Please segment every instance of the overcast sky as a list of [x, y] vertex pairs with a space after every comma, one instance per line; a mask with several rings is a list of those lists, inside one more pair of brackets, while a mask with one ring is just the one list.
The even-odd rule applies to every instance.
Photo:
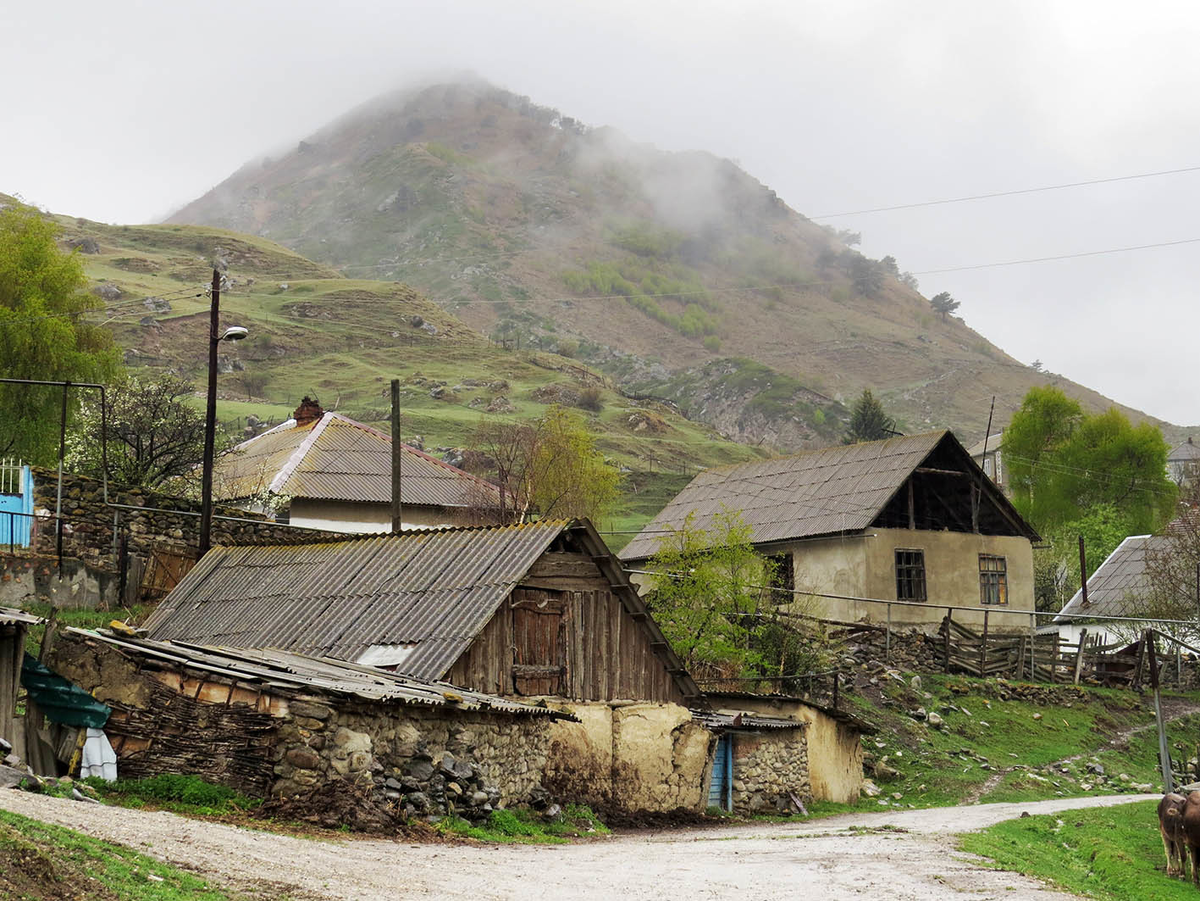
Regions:
[[[7, 8], [0, 65], [5, 133], [0, 145], [0, 189], [56, 211], [117, 223], [154, 221], [213, 186], [249, 159], [290, 144], [363, 100], [433, 73], [467, 70], [593, 125], [609, 125], [666, 149], [705, 149], [733, 159], [808, 216], [1200, 165], [1200, 4], [1185, 2], [861, 2], [609, 0], [475, 2], [179, 0], [69, 0]], [[953, 292], [967, 321], [1020, 360], [1034, 360], [1122, 401], [1178, 423], [1200, 423], [1200, 394], [1195, 388], [1200, 243], [1081, 259], [920, 276], [922, 293]], [[828, 220], [862, 232], [864, 253], [893, 256], [913, 272], [1199, 238], [1200, 172], [1014, 197]]]

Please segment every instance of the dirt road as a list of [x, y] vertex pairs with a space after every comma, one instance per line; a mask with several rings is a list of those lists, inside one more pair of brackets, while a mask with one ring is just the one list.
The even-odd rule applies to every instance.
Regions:
[[[779, 824], [632, 834], [562, 846], [444, 846], [373, 840], [333, 842], [293, 838], [186, 819], [171, 814], [105, 807], [12, 791], [1, 791], [0, 807], [136, 847], [144, 852], [238, 888], [256, 889], [273, 898], [288, 892], [293, 899], [350, 899], [368, 901], [415, 898], [542, 899], [772, 899], [814, 897], [835, 901], [884, 898], [906, 901], [955, 898], [1058, 901], [1069, 898], [1022, 876], [982, 868], [954, 850], [953, 835], [1019, 816], [1125, 803], [1158, 796], [1121, 796], [846, 815], [807, 824]], [[887, 826], [908, 831], [863, 831]]]

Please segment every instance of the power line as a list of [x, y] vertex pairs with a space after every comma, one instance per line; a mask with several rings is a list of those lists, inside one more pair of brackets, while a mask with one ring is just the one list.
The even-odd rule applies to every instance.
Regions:
[[1179, 240], [1068, 254], [990, 263], [917, 271], [914, 275], [926, 275], [1011, 266], [1025, 264], [1080, 258], [1136, 251], [1140, 250], [1200, 243], [1200, 237]]
[[835, 218], [958, 203], [1060, 190], [1079, 187], [1196, 172], [1200, 170], [1200, 166], [1194, 166], [1168, 170], [1058, 184], [1031, 188], [985, 193], [960, 197], [910, 203], [813, 216], [808, 218], [815, 220]]

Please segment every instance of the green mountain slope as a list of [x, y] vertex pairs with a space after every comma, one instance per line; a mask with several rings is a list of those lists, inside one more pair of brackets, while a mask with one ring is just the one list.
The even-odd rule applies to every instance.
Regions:
[[[407, 286], [392, 282], [349, 279], [265, 239], [197, 226], [111, 226], [60, 215], [65, 245], [76, 247], [107, 309], [105, 315], [131, 366], [174, 370], [203, 385], [206, 373], [209, 298], [204, 294], [214, 256], [228, 265], [221, 301], [222, 322], [249, 327], [249, 339], [222, 348], [219, 388], [221, 420], [230, 429], [243, 430], [250, 415], [269, 423], [285, 419], [304, 394], [316, 395], [326, 407], [387, 429], [389, 379], [402, 378], [404, 440], [421, 439], [429, 451], [463, 447], [484, 416], [507, 419], [535, 417], [553, 401], [578, 406], [585, 387], [597, 387], [600, 410], [581, 410], [589, 419], [602, 451], [626, 471], [623, 502], [602, 527], [620, 532], [641, 526], [701, 467], [756, 458], [765, 452], [724, 439], [709, 426], [689, 421], [666, 404], [622, 396], [608, 377], [560, 354], [497, 345]], [[840, 429], [842, 410], [830, 404], [830, 429]], [[630, 536], [610, 536], [620, 546]]]
[[[389, 95], [363, 106], [277, 157], [255, 161], [171, 217], [173, 223], [202, 223], [265, 236], [351, 275], [409, 283], [473, 327], [515, 346], [554, 347], [565, 337], [577, 343], [580, 358], [644, 393], [671, 393], [686, 410], [747, 441], [788, 449], [827, 441], [815, 410], [874, 387], [907, 430], [952, 426], [967, 441], [982, 435], [993, 393], [1001, 424], [1030, 387], [1052, 380], [1093, 410], [1113, 402], [1071, 381], [1031, 370], [956, 318], [940, 319], [918, 292], [901, 281], [895, 260], [870, 261], [797, 212], [733, 163], [702, 152], [668, 153], [634, 143], [608, 128], [591, 129], [557, 112], [483, 83], [441, 85]], [[729, 375], [746, 359], [758, 365], [735, 393]], [[792, 386], [797, 404], [785, 403], [780, 385]], [[760, 390], [771, 396], [743, 416]]]

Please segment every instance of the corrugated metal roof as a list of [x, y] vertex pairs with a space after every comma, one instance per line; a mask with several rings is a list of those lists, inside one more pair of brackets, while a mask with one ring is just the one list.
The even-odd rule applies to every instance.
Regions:
[[752, 541], [758, 543], [861, 530], [868, 527], [903, 483], [949, 433], [939, 431], [872, 442], [832, 447], [780, 458], [711, 469], [699, 473], [618, 556], [623, 560], [647, 559], [658, 550], [662, 533], [680, 528], [690, 513], [696, 528], [707, 528], [722, 511], [738, 512], [753, 531]]
[[693, 720], [711, 731], [746, 730], [765, 729], [769, 730], [802, 729], [807, 725], [800, 721], [746, 713], [740, 714], [728, 714], [697, 710], [691, 711]]
[[1170, 452], [1168, 456], [1168, 462], [1175, 462], [1192, 461], [1200, 459], [1200, 447], [1195, 444], [1190, 436], [1188, 439], [1174, 447]]
[[0, 625], [15, 624], [33, 625], [40, 624], [45, 621], [40, 617], [22, 610], [14, 608], [0, 607]]
[[[269, 489], [274, 494], [301, 498], [391, 504], [391, 439], [388, 435], [336, 413], [326, 412], [317, 420], [298, 425], [294, 419], [239, 445], [216, 462], [214, 474], [214, 491], [219, 500], [237, 500], [255, 496]], [[499, 506], [499, 488], [412, 447], [403, 444], [401, 495], [402, 504], [444, 507], [490, 507]]]
[[988, 435], [986, 441], [982, 439], [967, 449], [967, 453], [973, 457], [980, 457], [984, 452], [986, 442], [986, 449], [988, 453], [994, 453], [1001, 449], [1003, 438], [1003, 431]]
[[496, 611], [502, 601], [568, 523], [555, 521], [504, 527], [418, 531], [367, 538], [291, 546], [246, 546], [213, 549], [188, 573], [145, 623], [151, 638], [240, 647], [273, 647], [309, 655], [354, 660], [373, 645], [417, 645], [405, 661], [405, 672], [425, 679], [442, 677]]
[[[1142, 535], [1126, 537], [1088, 580], [1088, 605], [1083, 607], [1081, 588], [1059, 612], [1066, 614], [1116, 616], [1137, 615], [1136, 602], [1147, 590], [1146, 557], [1147, 551], [1161, 551], [1168, 548], [1170, 540], [1167, 536]], [[1056, 618], [1056, 622], [1069, 620]]]
[[424, 680], [326, 658], [321, 659], [274, 649], [243, 649], [197, 645], [118, 636], [110, 632], [68, 628], [68, 634], [109, 644], [151, 665], [158, 663], [202, 669], [215, 675], [269, 687], [281, 687], [305, 692], [348, 696], [370, 700], [436, 706], [467, 710], [486, 710], [517, 715], [548, 716], [559, 719], [575, 719], [571, 716], [547, 708], [512, 701], [433, 680]]

